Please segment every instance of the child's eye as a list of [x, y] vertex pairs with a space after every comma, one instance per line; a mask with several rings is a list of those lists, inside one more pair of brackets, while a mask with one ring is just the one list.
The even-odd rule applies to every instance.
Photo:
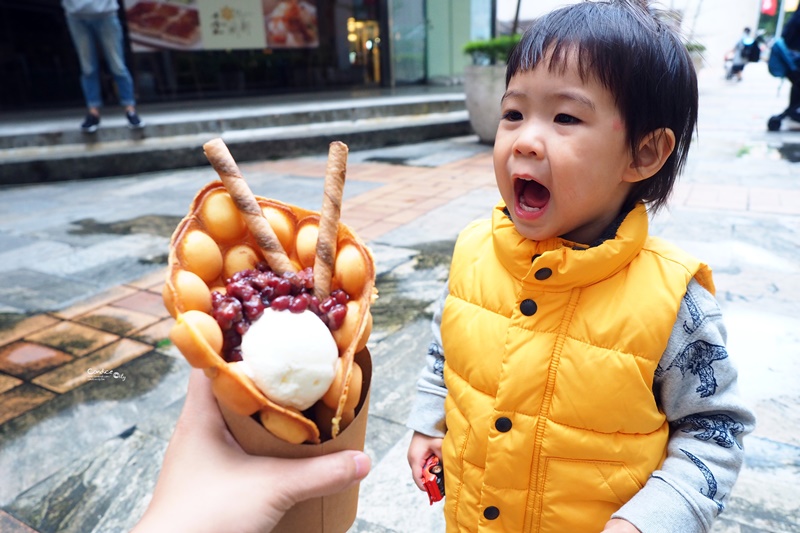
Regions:
[[510, 110], [505, 112], [504, 112], [502, 116], [502, 119], [512, 121], [518, 121], [522, 119], [522, 115], [519, 111]]
[[581, 122], [580, 119], [564, 113], [560, 113], [555, 116], [554, 121], [559, 124], [577, 124]]

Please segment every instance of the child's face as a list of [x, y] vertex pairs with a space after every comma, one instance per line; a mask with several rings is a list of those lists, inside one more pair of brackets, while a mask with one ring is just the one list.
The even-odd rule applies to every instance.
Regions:
[[625, 124], [611, 93], [592, 77], [584, 83], [578, 75], [573, 54], [564, 73], [548, 71], [549, 56], [541, 61], [534, 70], [517, 73], [510, 81], [501, 106], [502, 117], [494, 145], [494, 166], [498, 187], [519, 233], [528, 239], [541, 240], [558, 236], [579, 243], [589, 244], [600, 236], [603, 231], [618, 215], [634, 178], [642, 179], [636, 172], [627, 138]]

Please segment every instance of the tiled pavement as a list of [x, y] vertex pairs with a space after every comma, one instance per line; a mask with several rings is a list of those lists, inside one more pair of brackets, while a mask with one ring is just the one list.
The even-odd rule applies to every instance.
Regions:
[[[4, 326], [0, 333], [0, 425], [44, 403], [89, 381], [109, 378], [96, 374], [101, 370], [112, 370], [167, 343], [167, 336], [174, 321], [164, 307], [161, 295], [165, 270], [158, 270], [142, 278], [115, 287], [66, 309], [31, 316]], [[479, 148], [480, 154], [438, 167], [416, 167], [394, 166], [384, 163], [349, 163], [347, 181], [367, 181], [379, 186], [344, 202], [341, 219], [355, 229], [365, 241], [373, 240], [440, 207], [455, 198], [480, 188], [492, 188], [491, 159], [488, 150]], [[314, 179], [324, 177], [326, 161], [316, 158], [241, 165], [245, 176], [251, 173], [283, 174]], [[458, 188], [452, 185], [458, 179]]]
[[[119, 283], [59, 310], [32, 313], [0, 313], [6, 322], [0, 328], [0, 485], [0, 531], [126, 531], [143, 511], [184, 394], [187, 365], [165, 338], [173, 322], [161, 304], [164, 269], [156, 266], [147, 275]], [[385, 236], [400, 231], [393, 241], [411, 244], [431, 238], [447, 240], [450, 248], [457, 229], [483, 210], [483, 206], [450, 218], [457, 224], [432, 231], [423, 224], [409, 231], [409, 222], [424, 221], [440, 226], [436, 213], [457, 197], [471, 205], [491, 204], [498, 198], [492, 181], [490, 148], [476, 144], [471, 137], [423, 147], [439, 153], [429, 162], [418, 146], [405, 155], [402, 147], [391, 150], [392, 160], [415, 161], [413, 167], [376, 161], [381, 155], [370, 151], [350, 154], [342, 218], [374, 246], [382, 274], [420, 252], [383, 246], [378, 241]], [[324, 156], [240, 165], [256, 194], [271, 195], [312, 209], [320, 197], [326, 162]], [[426, 312], [417, 290], [413, 290], [416, 300], [393, 298], [400, 290], [384, 290], [380, 302], [414, 310], [395, 317], [376, 306], [373, 339], [387, 339], [384, 352], [397, 341], [418, 355], [416, 362], [406, 359], [406, 372], [391, 379], [405, 382], [408, 397], [423, 356], [427, 321], [413, 317]], [[37, 242], [0, 253], [0, 268], [19, 275], [20, 256], [38, 257], [37, 249], [53, 250], [53, 242], [63, 237], [63, 228], [43, 228], [25, 221], [9, 221], [4, 230], [17, 240], [26, 231], [8, 228], [37, 226], [29, 235]], [[374, 458], [384, 455], [405, 432], [400, 414], [383, 421], [381, 402], [398, 387], [375, 380], [370, 426], [383, 429], [367, 447]], [[211, 172], [190, 170], [171, 173], [132, 187], [141, 196], [145, 189], [175, 186], [173, 182], [188, 183], [177, 203], [182, 215], [195, 191], [215, 176]], [[36, 283], [15, 287], [0, 285], [0, 306], [12, 311], [37, 295]], [[81, 272], [79, 265], [62, 266], [72, 255], [89, 256], [78, 246], [60, 258], [43, 258], [29, 269], [50, 272]], [[64, 195], [64, 184], [22, 189], [22, 196], [31, 190], [55, 196]], [[376, 376], [388, 369], [380, 364], [381, 348], [373, 348]], [[106, 248], [124, 247], [123, 236], [107, 242]], [[146, 200], [132, 198], [128, 201], [142, 203], [142, 214], [149, 212]], [[84, 197], [75, 184], [69, 187], [74, 198]], [[73, 219], [89, 214], [75, 207]], [[405, 323], [406, 317], [414, 334], [411, 343]], [[69, 301], [73, 292], [63, 290], [62, 301]], [[363, 531], [382, 531], [370, 522]], [[115, 266], [118, 254], [106, 251]], [[434, 509], [429, 510], [434, 521], [440, 518]], [[167, 237], [161, 236], [161, 245], [166, 251]], [[86, 257], [92, 265], [99, 259]]]
[[[127, 531], [145, 507], [185, 391], [186, 363], [163, 339], [172, 321], [159, 305], [163, 270], [149, 255], [166, 246], [166, 235], [139, 244], [138, 255], [128, 259], [125, 236], [77, 238], [65, 230], [88, 216], [105, 225], [154, 213], [173, 217], [183, 215], [193, 193], [214, 176], [206, 169], [87, 183], [0, 190], [0, 244], [11, 243], [8, 250], [0, 249], [0, 274], [17, 282], [0, 283], [0, 356], [0, 531]], [[800, 532], [800, 394], [795, 386], [800, 372], [800, 170], [792, 160], [792, 148], [800, 145], [800, 133], [765, 133], [766, 116], [781, 110], [789, 88], [776, 95], [776, 83], [757, 67], [748, 67], [743, 83], [729, 85], [707, 70], [701, 77], [701, 113], [698, 139], [668, 212], [656, 218], [652, 229], [710, 262], [729, 329], [729, 349], [740, 365], [742, 391], [757, 411], [760, 426], [746, 441], [747, 463], [715, 533]], [[343, 218], [372, 246], [378, 263], [380, 298], [373, 309], [376, 320], [370, 344], [375, 369], [366, 449], [374, 461], [373, 471], [362, 485], [358, 518], [352, 533], [441, 531], [439, 507], [430, 508], [408, 478], [405, 451], [409, 435], [403, 424], [428, 337], [427, 307], [437, 296], [457, 230], [474, 217], [485, 215], [496, 200], [489, 149], [467, 138], [350, 154]], [[256, 193], [315, 209], [326, 160], [321, 156], [241, 165]], [[41, 294], [50, 308], [25, 307], [37, 292], [29, 270], [70, 278], [73, 272], [88, 272], [82, 298], [43, 277]], [[100, 246], [115, 249], [106, 257], [96, 257]], [[83, 211], [68, 204], [77, 202], [91, 202]], [[134, 269], [128, 265], [145, 256], [146, 260]], [[103, 259], [116, 270], [100, 268]]]

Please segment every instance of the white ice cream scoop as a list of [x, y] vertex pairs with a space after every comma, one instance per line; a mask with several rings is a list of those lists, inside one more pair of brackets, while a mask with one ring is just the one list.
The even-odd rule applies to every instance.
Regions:
[[310, 407], [325, 394], [334, 379], [338, 357], [338, 348], [327, 326], [312, 312], [293, 313], [289, 311], [276, 311], [268, 307], [259, 319], [254, 322], [243, 336], [241, 346], [244, 370], [263, 393], [274, 402], [287, 407], [294, 407], [302, 411]]

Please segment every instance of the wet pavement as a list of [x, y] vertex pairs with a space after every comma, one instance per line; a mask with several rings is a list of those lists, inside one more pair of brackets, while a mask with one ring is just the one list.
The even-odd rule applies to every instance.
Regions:
[[[159, 300], [169, 235], [197, 191], [216, 176], [209, 167], [107, 179], [0, 188], [0, 436], [0, 531], [127, 532], [146, 507], [169, 436], [183, 401], [188, 365], [165, 338], [172, 321]], [[766, 118], [784, 109], [790, 87], [768, 76], [764, 65], [749, 65], [740, 84], [723, 80], [721, 67], [702, 70], [699, 134], [669, 209], [652, 221], [653, 232], [672, 240], [711, 264], [729, 332], [729, 351], [740, 367], [741, 391], [757, 412], [758, 428], [745, 442], [746, 463], [734, 492], [724, 498], [728, 508], [714, 526], [714, 533], [800, 532], [800, 316], [800, 142], [800, 131], [766, 132]], [[375, 324], [370, 343], [374, 369], [366, 449], [373, 459], [373, 471], [361, 486], [358, 518], [351, 532], [396, 533], [444, 530], [440, 505], [431, 507], [409, 478], [405, 455], [410, 434], [404, 425], [428, 342], [431, 307], [446, 276], [451, 250], [459, 230], [472, 219], [487, 216], [496, 200], [490, 148], [469, 137], [350, 153], [343, 217], [372, 247], [378, 266], [379, 297], [373, 309]], [[255, 193], [316, 210], [320, 206], [326, 154], [240, 165]]]

